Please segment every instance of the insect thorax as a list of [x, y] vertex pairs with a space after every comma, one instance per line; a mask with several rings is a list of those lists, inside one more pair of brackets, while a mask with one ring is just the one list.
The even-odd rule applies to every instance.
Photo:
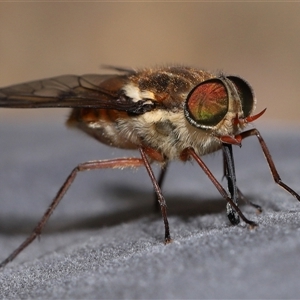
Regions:
[[209, 131], [199, 129], [192, 126], [186, 120], [182, 110], [175, 112], [163, 110], [154, 110], [138, 116], [129, 116], [127, 113], [110, 110], [80, 109], [74, 109], [71, 114], [67, 123], [70, 126], [79, 128], [102, 143], [109, 145], [113, 147], [128, 149], [136, 149], [142, 146], [154, 149], [160, 153], [168, 160], [179, 159], [181, 152], [188, 147], [193, 147], [200, 156], [218, 150], [221, 144], [219, 140], [212, 136]]

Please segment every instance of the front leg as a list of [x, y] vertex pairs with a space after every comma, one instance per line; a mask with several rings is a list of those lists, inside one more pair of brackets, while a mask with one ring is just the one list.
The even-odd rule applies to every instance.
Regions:
[[256, 227], [257, 225], [256, 223], [252, 221], [247, 219], [236, 204], [228, 195], [226, 191], [212, 173], [200, 157], [198, 156], [193, 148], [187, 148], [182, 151], [181, 156], [182, 161], [186, 161], [191, 157], [195, 160], [205, 173], [215, 186], [222, 196], [232, 207], [243, 221], [247, 224], [252, 228]]
[[299, 201], [300, 201], [300, 195], [283, 182], [282, 181], [276, 168], [268, 148], [264, 140], [259, 132], [256, 128], [243, 132], [237, 136], [238, 138], [242, 139], [246, 138], [250, 136], [255, 136], [257, 137], [265, 157], [269, 166], [272, 175], [275, 182], [293, 196]]
[[[231, 196], [232, 201], [237, 205], [238, 205], [238, 191], [236, 183], [236, 179], [234, 162], [233, 158], [232, 149], [232, 145], [230, 144], [223, 143], [222, 146], [224, 162], [224, 169], [228, 184], [228, 189]], [[233, 225], [236, 225], [240, 223], [240, 219], [239, 216], [229, 203], [227, 203], [227, 214], [228, 218]]]

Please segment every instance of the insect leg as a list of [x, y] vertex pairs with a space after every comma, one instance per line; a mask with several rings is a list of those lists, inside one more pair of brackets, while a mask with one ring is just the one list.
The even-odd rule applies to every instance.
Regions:
[[159, 184], [156, 179], [154, 175], [153, 171], [148, 160], [145, 152], [143, 148], [139, 148], [143, 161], [153, 185], [155, 191], [157, 195], [157, 197], [161, 210], [164, 223], [165, 227], [165, 243], [170, 243], [172, 240], [170, 234], [169, 226], [167, 216], [166, 206], [167, 208], [166, 202], [162, 194]]
[[263, 211], [261, 206], [256, 204], [252, 202], [246, 197], [244, 195], [238, 187], [238, 193], [239, 197], [238, 198], [242, 200], [247, 204], [250, 205], [256, 209], [258, 211], [255, 213], [259, 214], [263, 212], [261, 211]]
[[206, 165], [203, 161], [195, 152], [193, 148], [187, 148], [182, 152], [182, 156], [183, 160], [185, 160], [190, 156], [192, 156], [205, 173], [209, 178], [215, 186], [225, 200], [230, 204], [240, 217], [246, 224], [250, 225], [251, 229], [253, 227], [259, 226], [254, 222], [252, 221], [247, 219], [243, 214], [239, 208], [234, 202], [228, 195], [226, 191], [214, 176]]
[[[236, 179], [234, 163], [232, 151], [232, 146], [233, 145], [224, 143], [222, 144], [223, 156], [225, 165], [224, 169], [228, 184], [228, 189], [230, 193], [232, 201], [237, 205], [238, 205], [238, 194], [236, 182]], [[236, 212], [228, 202], [227, 204], [227, 214], [228, 218], [233, 225], [236, 225], [240, 223], [240, 219], [237, 213]]]
[[65, 194], [73, 182], [78, 172], [90, 170], [112, 168], [139, 167], [144, 165], [144, 160], [139, 158], [121, 158], [117, 159], [107, 160], [93, 161], [87, 162], [80, 164], [72, 171], [63, 184], [57, 194], [48, 208], [39, 222], [36, 226], [33, 231], [23, 243], [7, 257], [4, 261], [0, 263], [0, 268], [4, 267], [8, 263], [11, 261], [40, 235], [43, 229], [50, 217], [53, 212], [62, 199]]
[[[162, 187], [162, 185], [164, 181], [166, 173], [167, 173], [168, 163], [164, 163], [166, 164], [162, 165], [158, 179], [158, 185], [159, 185], [161, 189]], [[155, 201], [154, 203], [155, 209], [157, 212], [160, 208], [160, 206], [156, 191], [154, 191], [154, 195]]]
[[257, 137], [265, 157], [269, 166], [272, 175], [275, 182], [284, 189], [297, 199], [299, 202], [300, 200], [300, 195], [284, 183], [282, 181], [276, 168], [268, 148], [264, 140], [258, 130], [254, 128], [247, 131], [241, 133], [240, 135], [242, 139], [246, 138], [250, 136], [255, 136]]
[[[261, 206], [256, 204], [252, 202], [246, 197], [244, 195], [238, 187], [237, 186], [238, 199], [240, 199], [246, 203], [247, 204], [253, 207], [257, 210], [257, 214], [261, 213], [262, 211], [262, 210]], [[224, 176], [222, 177], [226, 177], [226, 172], [228, 172], [226, 168], [227, 168], [225, 157], [223, 152], [223, 168]]]

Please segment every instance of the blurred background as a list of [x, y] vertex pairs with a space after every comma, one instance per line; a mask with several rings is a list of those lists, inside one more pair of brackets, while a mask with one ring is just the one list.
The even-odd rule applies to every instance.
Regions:
[[[239, 75], [248, 81], [253, 87], [258, 101], [257, 112], [267, 106], [267, 112], [262, 119], [299, 123], [300, 103], [299, 95], [300, 91], [299, 79], [300, 67], [300, 3], [237, 2], [170, 3], [166, 2], [134, 3], [111, 2], [101, 3], [5, 3], [1, 2], [0, 9], [0, 87], [27, 81], [65, 74], [104, 73], [100, 66], [106, 64], [124, 67], [141, 67], [177, 63], [203, 68], [215, 72], [223, 71], [227, 74]], [[67, 110], [44, 110], [32, 111], [0, 109], [0, 119], [12, 121], [40, 118], [44, 121], [67, 115]]]

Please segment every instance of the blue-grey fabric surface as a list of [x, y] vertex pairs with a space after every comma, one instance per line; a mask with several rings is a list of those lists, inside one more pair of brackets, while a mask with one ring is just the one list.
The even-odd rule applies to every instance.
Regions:
[[[253, 208], [241, 203], [241, 209], [249, 219], [259, 223], [259, 227], [250, 231], [243, 222], [237, 226], [231, 226], [226, 216], [225, 202], [201, 169], [194, 163], [171, 163], [163, 189], [168, 205], [169, 218], [173, 243], [167, 245], [163, 243], [164, 228], [160, 213], [155, 211], [152, 186], [144, 168], [137, 170], [100, 170], [81, 173], [56, 209], [39, 241], [35, 241], [12, 262], [0, 271], [0, 298], [63, 299], [132, 299], [237, 298], [241, 299], [256, 298], [300, 298], [300, 203], [294, 198], [274, 183], [256, 137], [244, 140], [242, 148], [234, 147], [238, 186], [249, 199], [263, 207], [263, 213], [258, 215]], [[1, 260], [19, 245], [30, 232], [48, 206], [67, 175], [78, 163], [90, 160], [139, 155], [134, 152], [122, 151], [104, 146], [77, 131], [65, 129], [60, 119], [45, 123], [0, 121], [0, 256]], [[300, 127], [282, 127], [280, 123], [266, 127], [262, 121], [258, 126], [268, 145], [283, 181], [300, 193]], [[222, 156], [220, 152], [203, 158], [217, 178], [222, 181]]]

